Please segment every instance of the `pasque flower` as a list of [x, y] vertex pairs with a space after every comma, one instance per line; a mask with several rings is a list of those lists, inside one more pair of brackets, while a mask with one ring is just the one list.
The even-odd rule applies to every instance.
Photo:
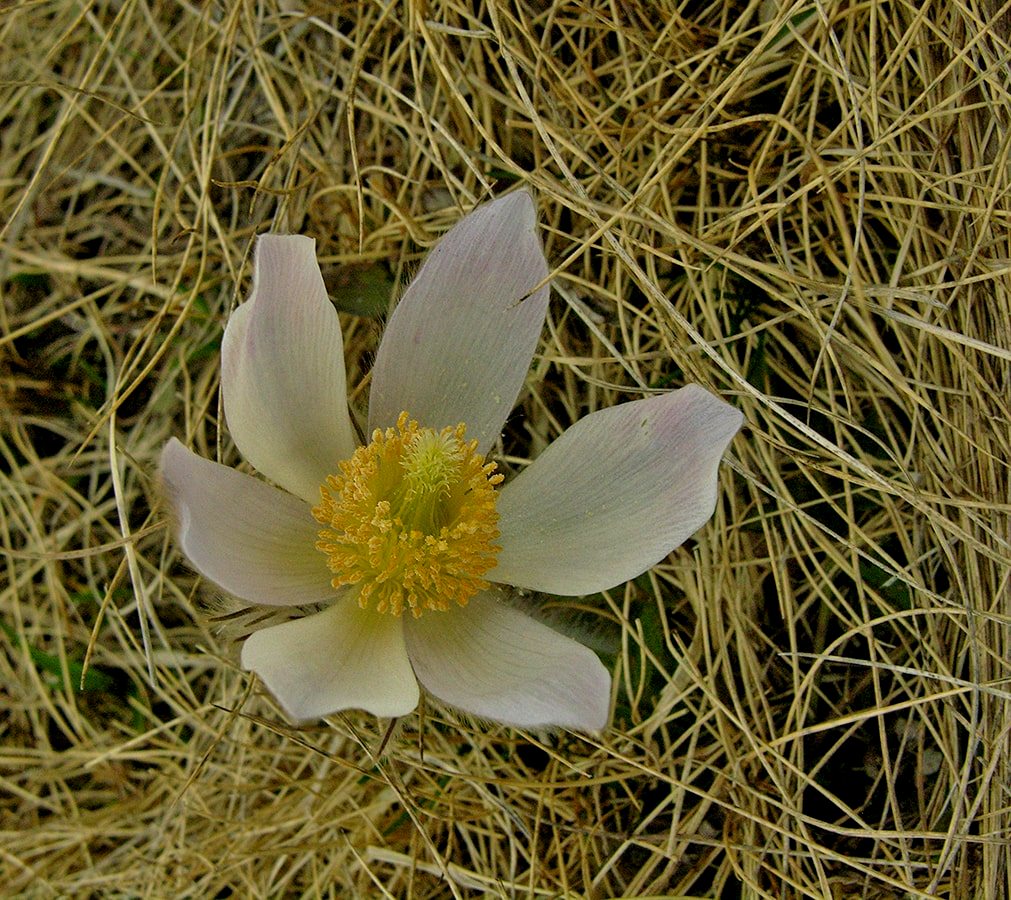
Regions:
[[256, 244], [252, 294], [227, 321], [222, 348], [222, 391], [227, 426], [241, 454], [269, 482], [201, 458], [173, 439], [162, 452], [162, 474], [182, 550], [199, 573], [248, 604], [325, 607], [254, 633], [243, 643], [242, 664], [257, 673], [292, 719], [302, 721], [354, 707], [385, 717], [408, 714], [419, 703], [419, 685], [440, 700], [480, 717], [518, 726], [559, 726], [598, 731], [608, 720], [611, 676], [593, 652], [507, 603], [504, 585], [557, 595], [583, 595], [618, 586], [664, 558], [709, 519], [715, 507], [718, 463], [742, 420], [741, 413], [696, 385], [593, 412], [569, 428], [525, 469], [507, 482], [487, 457], [524, 382], [545, 317], [550, 292], [531, 196], [519, 191], [475, 209], [438, 242], [396, 308], [382, 337], [371, 379], [366, 444], [359, 447], [348, 411], [341, 331], [315, 259], [312, 239], [264, 234]]

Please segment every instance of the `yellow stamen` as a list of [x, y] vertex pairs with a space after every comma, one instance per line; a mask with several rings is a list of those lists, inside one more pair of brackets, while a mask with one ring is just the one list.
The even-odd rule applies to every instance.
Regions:
[[373, 431], [372, 441], [340, 464], [340, 473], [328, 477], [320, 489], [320, 503], [312, 513], [324, 527], [315, 546], [327, 555], [333, 586], [359, 585], [359, 606], [399, 616], [406, 607], [416, 618], [426, 610], [447, 610], [452, 601], [463, 607], [475, 593], [489, 586], [482, 576], [496, 565], [498, 531], [495, 488], [504, 478], [476, 452], [477, 441], [466, 441], [464, 424], [438, 431], [420, 427], [404, 411], [393, 428]]

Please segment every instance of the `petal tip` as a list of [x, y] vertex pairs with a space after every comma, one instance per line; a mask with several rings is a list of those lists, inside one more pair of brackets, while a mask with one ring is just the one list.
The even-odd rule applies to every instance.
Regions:
[[497, 198], [489, 203], [488, 207], [497, 207], [500, 212], [507, 211], [514, 214], [519, 218], [527, 218], [531, 226], [536, 225], [536, 207], [532, 193], [529, 188], [524, 187]]
[[586, 665], [587, 682], [582, 707], [573, 711], [572, 720], [564, 725], [570, 729], [590, 733], [600, 733], [606, 729], [610, 720], [611, 674], [593, 651], [584, 647], [585, 653], [593, 658]]
[[272, 232], [257, 234], [254, 249], [254, 254], [262, 251], [275, 252], [289, 252], [312, 253], [315, 260], [315, 253], [316, 239], [309, 236], [296, 234], [284, 234]]
[[186, 530], [188, 517], [187, 509], [179, 488], [180, 478], [184, 475], [181, 471], [191, 453], [177, 438], [171, 437], [160, 453], [157, 476], [162, 495], [167, 502], [173, 526], [173, 531], [180, 542]]

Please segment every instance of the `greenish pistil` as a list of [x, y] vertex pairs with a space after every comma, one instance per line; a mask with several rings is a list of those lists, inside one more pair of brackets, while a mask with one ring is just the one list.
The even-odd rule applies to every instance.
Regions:
[[450, 435], [427, 430], [416, 435], [400, 461], [404, 471], [403, 479], [390, 504], [406, 528], [434, 536], [448, 521], [446, 501], [454, 484], [459, 480], [462, 455], [457, 443]]

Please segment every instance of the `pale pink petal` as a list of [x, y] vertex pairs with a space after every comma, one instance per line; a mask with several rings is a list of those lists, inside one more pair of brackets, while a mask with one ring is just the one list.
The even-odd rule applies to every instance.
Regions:
[[454, 607], [446, 612], [433, 612], [405, 622], [408, 652], [419, 681], [433, 696], [474, 715], [521, 727], [557, 726], [590, 731], [602, 730], [608, 722], [610, 695], [610, 675], [595, 654], [589, 649], [497, 600], [491, 592], [475, 596], [465, 608]]
[[225, 415], [231, 435], [244, 457], [267, 478], [311, 503], [318, 502], [318, 487], [354, 450], [354, 439], [347, 407], [345, 366], [339, 318], [328, 297], [315, 256], [315, 241], [303, 236], [261, 235], [255, 249], [253, 288], [250, 299], [232, 313], [225, 329], [222, 348], [222, 386]]
[[290, 718], [296, 722], [313, 719], [347, 709], [363, 709], [376, 716], [393, 717], [407, 714], [415, 708], [419, 699], [419, 688], [406, 653], [402, 620], [392, 616], [361, 609], [353, 598], [347, 597], [319, 613], [257, 631], [246, 640], [242, 652], [242, 666], [257, 673]]
[[195, 569], [226, 591], [253, 604], [295, 605], [322, 602], [335, 596], [325, 555], [314, 548], [319, 528], [304, 501], [247, 475], [205, 459], [188, 450], [173, 438], [162, 451], [161, 472], [168, 502], [176, 518], [177, 542]]
[[608, 408], [585, 417], [565, 431], [530, 466], [501, 490], [498, 506], [501, 550], [497, 567], [488, 574], [494, 581], [561, 595], [581, 595], [607, 589], [636, 576], [664, 558], [712, 517], [717, 497], [717, 471], [721, 457], [743, 421], [740, 412], [700, 387], [692, 384], [677, 391]]
[[478, 207], [448, 232], [431, 252], [392, 315], [380, 345], [372, 377], [369, 416], [369, 429], [391, 426], [405, 410], [422, 425], [433, 428], [466, 423], [468, 437], [477, 440], [482, 453], [496, 440], [524, 382], [546, 314], [549, 290], [546, 286], [530, 294], [549, 272], [536, 231], [536, 214], [531, 196], [523, 190]]

